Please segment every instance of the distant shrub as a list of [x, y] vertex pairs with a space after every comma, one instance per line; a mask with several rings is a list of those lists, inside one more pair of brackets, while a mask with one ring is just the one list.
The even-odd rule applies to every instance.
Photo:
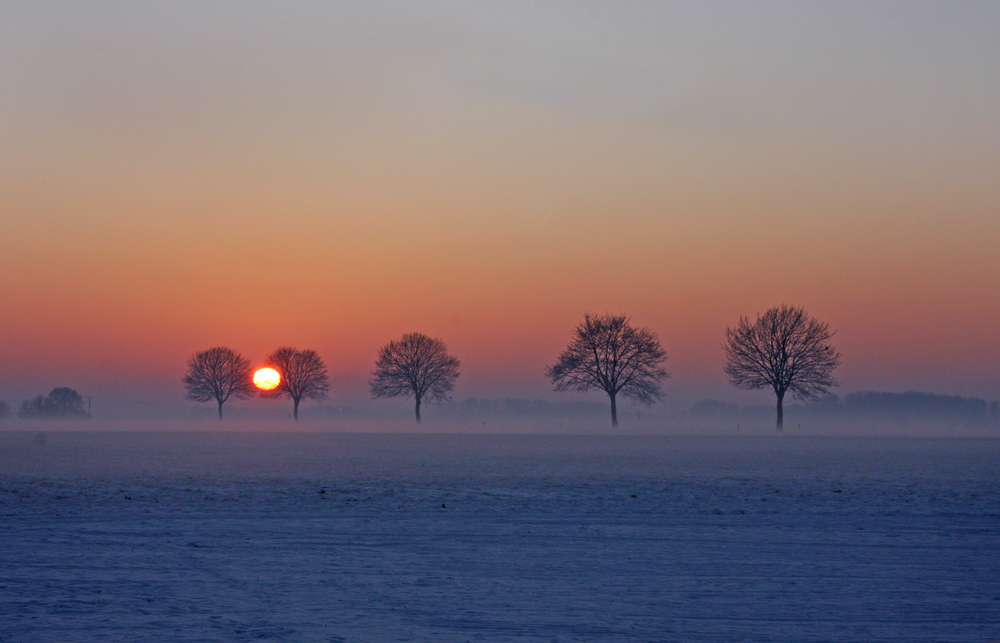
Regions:
[[60, 418], [89, 417], [84, 408], [84, 401], [78, 392], [68, 387], [60, 387], [52, 390], [48, 396], [39, 395], [23, 402], [17, 415], [22, 418]]
[[10, 408], [8, 404], [4, 401], [0, 399], [0, 419], [4, 418], [8, 416], [10, 412]]
[[39, 395], [34, 398], [23, 401], [18, 413], [18, 417], [25, 418], [31, 418], [43, 416], [45, 412], [45, 407], [46, 397], [42, 395]]

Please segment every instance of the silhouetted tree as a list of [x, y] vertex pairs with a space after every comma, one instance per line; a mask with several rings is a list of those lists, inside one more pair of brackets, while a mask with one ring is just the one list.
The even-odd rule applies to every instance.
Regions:
[[48, 397], [47, 408], [53, 415], [65, 417], [74, 416], [87, 416], [84, 406], [84, 401], [81, 395], [76, 391], [67, 387], [60, 387], [52, 390]]
[[54, 418], [89, 417], [84, 408], [84, 400], [77, 391], [67, 387], [59, 387], [52, 390], [48, 396], [39, 395], [23, 402], [18, 412], [18, 416], [24, 418]]
[[4, 418], [8, 416], [10, 412], [10, 408], [7, 402], [0, 400], [0, 419]]
[[223, 419], [223, 404], [232, 397], [238, 399], [246, 399], [254, 396], [255, 390], [252, 380], [250, 360], [231, 349], [224, 347], [217, 347], [195, 354], [188, 362], [188, 372], [183, 381], [187, 392], [186, 398], [200, 402], [207, 402], [213, 400], [217, 401], [219, 420]]
[[380, 349], [373, 378], [369, 383], [372, 396], [376, 398], [401, 396], [405, 398], [414, 397], [416, 422], [421, 422], [420, 410], [422, 401], [443, 402], [449, 399], [448, 394], [454, 387], [454, 383], [459, 375], [460, 360], [448, 354], [444, 341], [419, 333], [405, 334], [399, 341], [391, 341]]
[[281, 377], [280, 385], [274, 390], [274, 394], [284, 394], [293, 400], [293, 414], [295, 421], [299, 419], [298, 411], [300, 402], [304, 399], [321, 400], [326, 398], [330, 388], [325, 364], [315, 351], [311, 350], [300, 351], [290, 347], [283, 347], [274, 351], [266, 360], [266, 365], [277, 370]]
[[807, 314], [803, 308], [784, 305], [769, 310], [752, 322], [746, 317], [741, 317], [736, 327], [726, 329], [726, 339], [722, 346], [726, 356], [725, 371], [731, 384], [737, 388], [750, 389], [772, 388], [777, 398], [776, 430], [781, 431], [783, 424], [783, 400], [786, 393], [791, 392], [795, 398], [803, 401], [818, 399], [840, 383], [831, 375], [840, 362], [840, 354], [828, 343], [833, 334], [826, 323], [822, 323]]
[[566, 350], [559, 356], [555, 365], [546, 368], [546, 375], [551, 379], [556, 391], [577, 391], [602, 390], [610, 396], [612, 425], [617, 428], [617, 398], [619, 394], [634, 401], [648, 405], [662, 397], [660, 381], [670, 375], [660, 366], [667, 357], [655, 333], [646, 328], [633, 328], [628, 317], [621, 315], [597, 316], [586, 314], [583, 322], [578, 325]]

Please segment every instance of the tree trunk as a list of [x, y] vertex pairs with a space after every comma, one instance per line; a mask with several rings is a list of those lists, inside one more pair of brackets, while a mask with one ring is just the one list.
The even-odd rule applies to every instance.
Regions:
[[300, 399], [294, 397], [293, 402], [293, 416], [296, 423], [299, 419], [299, 405]]
[[223, 418], [223, 401], [219, 400], [218, 401], [218, 413], [220, 422]]
[[616, 403], [616, 393], [609, 393], [611, 408], [612, 424], [613, 428], [617, 428], [618, 426], [617, 410]]
[[776, 391], [777, 399], [777, 408], [776, 431], [781, 432], [783, 428], [783, 399], [785, 391]]
[[414, 397], [416, 398], [415, 406], [415, 411], [416, 421], [418, 424], [421, 423], [420, 406], [421, 408], [421, 399], [419, 395]]

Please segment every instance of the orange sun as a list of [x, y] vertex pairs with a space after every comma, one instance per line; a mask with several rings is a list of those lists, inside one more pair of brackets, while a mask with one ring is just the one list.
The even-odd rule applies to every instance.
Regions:
[[280, 375], [274, 368], [261, 368], [254, 373], [253, 380], [255, 386], [260, 389], [267, 391], [275, 389], [279, 386], [281, 379]]

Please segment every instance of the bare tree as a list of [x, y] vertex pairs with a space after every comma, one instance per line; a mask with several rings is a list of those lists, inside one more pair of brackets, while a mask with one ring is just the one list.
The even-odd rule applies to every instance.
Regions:
[[330, 388], [326, 366], [324, 362], [314, 350], [299, 350], [289, 347], [281, 347], [274, 351], [266, 360], [266, 365], [277, 370], [281, 378], [279, 385], [275, 390], [275, 394], [284, 394], [293, 400], [293, 418], [298, 422], [300, 402], [304, 399], [321, 400], [326, 398]]
[[376, 398], [402, 396], [406, 398], [414, 397], [416, 421], [421, 422], [420, 410], [423, 399], [431, 403], [447, 401], [449, 392], [454, 389], [454, 383], [459, 375], [460, 360], [449, 354], [442, 339], [431, 338], [421, 333], [405, 334], [399, 341], [391, 341], [380, 349], [373, 378], [369, 383], [372, 396]]
[[751, 390], [771, 387], [777, 397], [776, 430], [781, 431], [783, 424], [783, 398], [790, 391], [797, 400], [815, 400], [826, 394], [831, 387], [840, 385], [831, 375], [840, 362], [840, 354], [828, 343], [833, 334], [826, 323], [822, 323], [807, 314], [803, 308], [782, 305], [769, 310], [752, 322], [746, 317], [741, 317], [736, 327], [726, 329], [726, 339], [722, 346], [726, 356], [725, 371], [731, 384], [736, 387]]
[[250, 360], [231, 349], [224, 347], [216, 347], [195, 354], [188, 362], [188, 373], [183, 379], [187, 393], [186, 398], [200, 402], [207, 402], [213, 400], [217, 401], [219, 420], [223, 419], [223, 405], [229, 398], [246, 399], [252, 397], [256, 391], [252, 381]]
[[546, 374], [552, 381], [557, 391], [577, 391], [602, 390], [610, 396], [612, 425], [617, 428], [617, 399], [619, 395], [648, 406], [662, 397], [660, 381], [670, 375], [660, 366], [668, 356], [661, 346], [657, 334], [646, 328], [633, 328], [628, 317], [621, 315], [597, 316], [586, 314], [582, 323], [578, 325], [566, 350], [559, 356], [555, 365], [546, 368]]

